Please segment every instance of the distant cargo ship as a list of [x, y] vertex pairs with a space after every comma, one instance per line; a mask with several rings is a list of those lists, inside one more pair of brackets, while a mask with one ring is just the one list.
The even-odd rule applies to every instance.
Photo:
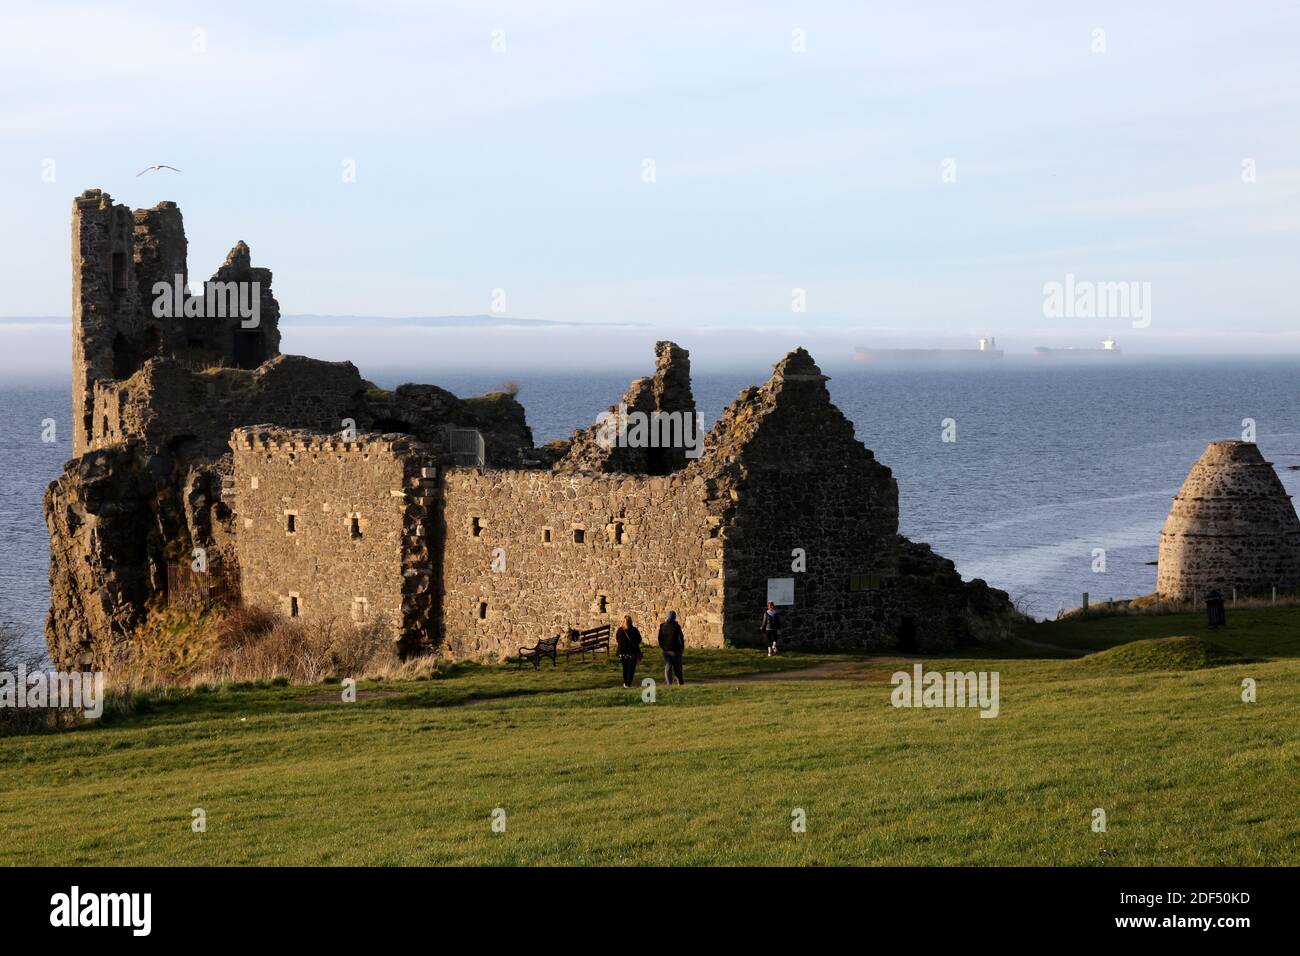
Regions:
[[978, 348], [970, 349], [912, 348], [895, 349], [891, 348], [877, 349], [860, 346], [856, 348], [855, 359], [866, 361], [933, 360], [1001, 360], [1005, 353], [997, 347], [994, 337], [989, 337], [978, 340]]
[[1055, 347], [1037, 346], [1035, 352], [1041, 356], [1061, 356], [1073, 358], [1105, 358], [1121, 354], [1121, 350], [1114, 339], [1104, 339], [1100, 347]]

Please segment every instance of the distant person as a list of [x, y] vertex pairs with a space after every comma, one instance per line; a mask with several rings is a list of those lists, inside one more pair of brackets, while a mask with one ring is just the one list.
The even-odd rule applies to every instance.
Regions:
[[1205, 599], [1209, 628], [1213, 629], [1222, 626], [1226, 626], [1226, 609], [1223, 593], [1214, 587], [1206, 594]]
[[636, 668], [643, 655], [641, 650], [642, 636], [638, 629], [634, 626], [632, 617], [626, 614], [623, 625], [616, 630], [616, 639], [618, 654], [622, 663], [623, 687], [628, 689], [634, 681]]
[[773, 601], [769, 601], [760, 626], [760, 630], [764, 635], [769, 657], [778, 653], [778, 644], [780, 625], [779, 613]]
[[684, 685], [682, 665], [682, 658], [684, 651], [684, 636], [681, 626], [677, 623], [676, 611], [669, 611], [666, 620], [660, 624], [658, 632], [658, 643], [663, 653], [665, 681], [668, 685], [672, 684], [675, 676], [678, 685]]

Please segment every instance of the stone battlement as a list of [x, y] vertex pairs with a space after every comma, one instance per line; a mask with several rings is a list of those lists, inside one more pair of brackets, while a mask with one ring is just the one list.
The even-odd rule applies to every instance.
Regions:
[[270, 453], [323, 452], [354, 454], [388, 454], [396, 456], [404, 454], [428, 454], [429, 450], [408, 436], [396, 434], [357, 433], [355, 440], [347, 441], [337, 434], [327, 434], [301, 429], [285, 429], [262, 425], [238, 427], [231, 433], [230, 444], [237, 450], [257, 450]]

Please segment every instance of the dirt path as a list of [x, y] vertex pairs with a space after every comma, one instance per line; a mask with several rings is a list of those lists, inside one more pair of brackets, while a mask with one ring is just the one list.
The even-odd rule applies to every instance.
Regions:
[[1096, 651], [1074, 648], [1069, 648], [1048, 643], [1035, 641], [1025, 638], [1020, 638], [1021, 643], [1025, 645], [1033, 648], [1076, 658], [1086, 656], [1092, 653]]
[[702, 684], [742, 684], [777, 681], [840, 680], [875, 681], [887, 681], [896, 668], [887, 665], [883, 662], [847, 662], [827, 661], [807, 668], [785, 671], [764, 672], [732, 677], [700, 678], [692, 682]]
[[[894, 673], [901, 669], [909, 669], [918, 658], [879, 658], [866, 661], [825, 661], [812, 666], [793, 670], [762, 672], [726, 677], [708, 677], [691, 679], [687, 669], [688, 684], [717, 685], [741, 685], [772, 682], [800, 681], [828, 681], [832, 680], [877, 683], [889, 683]], [[446, 708], [475, 707], [531, 696], [543, 697], [595, 688], [541, 690], [475, 697], [437, 705]], [[1075, 658], [1085, 656], [1093, 651], [1068, 648], [1021, 638], [1023, 644], [1036, 649]], [[358, 700], [370, 698], [396, 696], [400, 692], [392, 690], [364, 690], [358, 692]], [[340, 701], [339, 693], [308, 698], [313, 703], [336, 703]]]

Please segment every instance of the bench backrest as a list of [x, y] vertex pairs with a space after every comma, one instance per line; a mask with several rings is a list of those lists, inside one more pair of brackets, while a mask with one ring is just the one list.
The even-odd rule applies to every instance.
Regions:
[[584, 640], [602, 637], [609, 638], [612, 628], [611, 624], [606, 624], [597, 627], [584, 630], [579, 633], [579, 637]]

